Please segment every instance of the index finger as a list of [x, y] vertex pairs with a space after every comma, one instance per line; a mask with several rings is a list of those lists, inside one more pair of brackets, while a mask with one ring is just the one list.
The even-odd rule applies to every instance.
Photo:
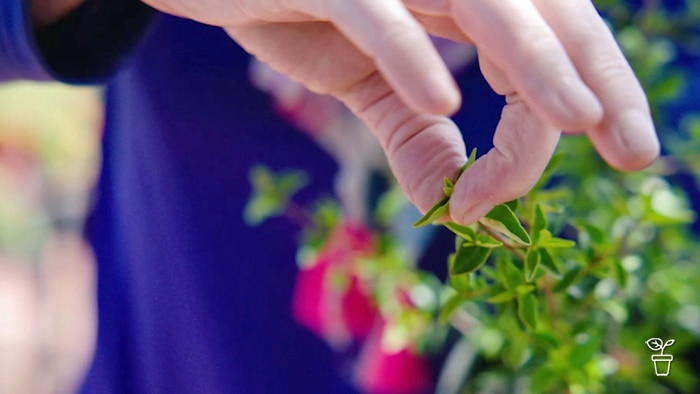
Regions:
[[364, 53], [372, 58], [381, 74], [402, 100], [416, 111], [438, 114], [449, 114], [457, 110], [461, 100], [458, 88], [448, 69], [440, 57], [425, 31], [405, 7], [400, 0], [357, 0], [353, 1], [341, 0], [328, 0], [328, 18], [340, 31]]

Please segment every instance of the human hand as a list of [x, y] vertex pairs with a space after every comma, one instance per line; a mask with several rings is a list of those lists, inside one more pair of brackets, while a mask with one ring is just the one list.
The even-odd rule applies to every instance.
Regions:
[[507, 103], [494, 138], [494, 148], [470, 167], [455, 186], [449, 211], [452, 220], [466, 224], [476, 221], [494, 205], [521, 196], [536, 183], [555, 148], [562, 130], [585, 131], [605, 160], [618, 169], [634, 170], [647, 166], [658, 154], [659, 147], [644, 93], [608, 29], [588, 0], [533, 1], [445, 0], [382, 0], [288, 0], [283, 2], [270, 0], [145, 0], [161, 10], [225, 28], [229, 35], [258, 59], [314, 91], [339, 98], [368, 125], [378, 139], [402, 188], [423, 213], [442, 197], [442, 177], [454, 177], [466, 159], [466, 151], [458, 128], [445, 116], [458, 108], [460, 99], [457, 87], [428, 37], [429, 33], [475, 44], [479, 52], [482, 71], [495, 91], [506, 96]]

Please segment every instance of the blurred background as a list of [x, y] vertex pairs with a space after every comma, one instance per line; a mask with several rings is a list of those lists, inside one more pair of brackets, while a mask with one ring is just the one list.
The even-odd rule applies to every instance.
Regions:
[[99, 143], [103, 117], [100, 90], [70, 87], [58, 84], [21, 83], [0, 84], [0, 393], [73, 393], [92, 355], [96, 323], [94, 261], [90, 248], [81, 237], [83, 223], [90, 205], [92, 187], [99, 169]]

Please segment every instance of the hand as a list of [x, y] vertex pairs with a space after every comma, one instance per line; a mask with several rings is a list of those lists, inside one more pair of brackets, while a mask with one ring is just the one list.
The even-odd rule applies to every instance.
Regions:
[[336, 96], [368, 124], [385, 151], [395, 175], [410, 199], [424, 212], [442, 197], [442, 177], [454, 177], [466, 159], [466, 150], [457, 127], [445, 116], [458, 108], [460, 99], [456, 84], [428, 38], [427, 32], [476, 45], [483, 73], [495, 91], [506, 96], [507, 102], [494, 138], [495, 147], [469, 169], [456, 185], [451, 201], [451, 218], [459, 223], [474, 223], [494, 205], [523, 195], [536, 183], [554, 150], [562, 130], [585, 131], [603, 157], [616, 168], [631, 170], [645, 167], [658, 156], [659, 147], [643, 91], [608, 30], [589, 0], [497, 0], [382, 0], [146, 0], [163, 11], [224, 27], [230, 36], [260, 60], [316, 92]]

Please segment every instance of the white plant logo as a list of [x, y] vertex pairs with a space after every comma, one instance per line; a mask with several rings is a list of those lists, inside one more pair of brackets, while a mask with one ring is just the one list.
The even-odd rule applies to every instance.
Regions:
[[651, 338], [646, 341], [646, 345], [653, 351], [660, 351], [660, 353], [652, 355], [651, 358], [654, 364], [655, 372], [656, 376], [668, 376], [670, 373], [671, 362], [673, 361], [673, 355], [668, 355], [663, 353], [665, 348], [674, 344], [676, 340], [672, 339], [665, 342], [659, 338]]

